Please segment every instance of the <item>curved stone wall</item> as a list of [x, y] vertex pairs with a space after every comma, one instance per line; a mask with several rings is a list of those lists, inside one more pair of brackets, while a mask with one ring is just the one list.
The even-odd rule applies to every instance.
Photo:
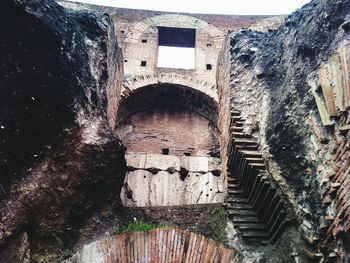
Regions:
[[127, 117], [136, 112], [155, 107], [166, 106], [179, 106], [192, 111], [196, 112], [210, 121], [216, 127], [218, 107], [217, 103], [213, 98], [202, 92], [191, 87], [178, 84], [166, 83], [158, 83], [151, 85], [145, 86], [138, 88], [129, 96], [121, 100], [117, 116], [117, 125]]
[[158, 262], [166, 263], [171, 262], [202, 263], [234, 263], [243, 262], [243, 257], [233, 250], [225, 248], [222, 244], [220, 245], [214, 241], [207, 238], [201, 235], [178, 229], [158, 229], [148, 232], [137, 232], [129, 233], [108, 237], [84, 246], [78, 253], [63, 263], [81, 263], [134, 262], [146, 263], [151, 262]]
[[215, 83], [207, 82], [209, 81], [199, 80], [188, 75], [183, 74], [167, 73], [162, 74], [146, 75], [137, 76], [124, 80], [122, 89], [122, 93], [121, 95], [123, 99], [131, 95], [134, 91], [138, 89], [149, 85], [165, 83], [178, 84], [184, 86], [190, 87], [197, 90], [202, 92], [207, 95], [213, 99], [217, 102], [218, 98]]

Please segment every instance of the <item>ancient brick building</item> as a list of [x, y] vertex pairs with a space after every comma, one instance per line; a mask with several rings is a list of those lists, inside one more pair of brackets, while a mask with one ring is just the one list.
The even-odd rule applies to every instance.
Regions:
[[349, 62], [350, 0], [315, 0], [288, 16], [240, 16], [174, 13], [105, 7], [51, 0], [35, 1], [6, 0], [0, 4], [1, 45], [0, 110], [0, 262], [350, 262], [349, 146], [348, 135], [350, 119]]

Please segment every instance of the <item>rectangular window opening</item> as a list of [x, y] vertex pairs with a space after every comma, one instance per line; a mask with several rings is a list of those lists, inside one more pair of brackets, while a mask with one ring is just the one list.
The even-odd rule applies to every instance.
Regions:
[[165, 155], [169, 155], [169, 148], [163, 148], [162, 150], [162, 154]]
[[146, 67], [147, 63], [146, 61], [141, 61], [141, 64], [139, 64], [143, 67]]
[[141, 42], [143, 43], [147, 43], [147, 39], [142, 39]]
[[171, 68], [188, 69], [195, 69], [195, 46], [196, 30], [192, 28], [184, 28], [162, 27], [158, 27], [158, 34], [159, 32], [158, 42], [159, 46], [158, 53], [157, 67]]
[[212, 65], [211, 64], [207, 64], [206, 67], [207, 70], [212, 70]]

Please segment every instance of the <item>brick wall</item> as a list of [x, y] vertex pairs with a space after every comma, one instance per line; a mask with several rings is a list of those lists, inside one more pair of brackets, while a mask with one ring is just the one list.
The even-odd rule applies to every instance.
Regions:
[[167, 108], [154, 108], [138, 112], [130, 116], [119, 125], [117, 129], [117, 133], [127, 148], [127, 152], [136, 152], [161, 153], [163, 148], [169, 148], [169, 154], [181, 156], [187, 153], [199, 156], [209, 156], [218, 152], [219, 145], [218, 140], [218, 130], [208, 120], [197, 113], [176, 107], [171, 107]]
[[[116, 16], [115, 21], [117, 25], [116, 33], [123, 49], [124, 57], [124, 65], [125, 77], [168, 72], [178, 72], [178, 69], [162, 68], [157, 68], [158, 46], [158, 26], [164, 26], [182, 28], [196, 28], [195, 70], [187, 70], [187, 73], [200, 79], [215, 83], [216, 62], [225, 33], [214, 26], [206, 22], [191, 16], [180, 14], [162, 14], [154, 17], [139, 21], [122, 21]], [[207, 71], [206, 64], [212, 65], [211, 69]], [[141, 61], [146, 61], [146, 66], [141, 66]], [[147, 41], [145, 44], [143, 41]]]

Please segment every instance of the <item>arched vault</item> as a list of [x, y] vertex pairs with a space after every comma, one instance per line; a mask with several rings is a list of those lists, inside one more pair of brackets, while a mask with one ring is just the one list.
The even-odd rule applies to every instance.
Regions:
[[217, 127], [218, 105], [216, 100], [199, 89], [198, 89], [184, 85], [171, 83], [155, 83], [144, 86], [137, 86], [132, 93], [128, 93], [128, 96], [124, 96], [121, 101], [117, 117], [118, 118], [117, 122], [119, 123], [129, 116], [139, 111], [154, 107], [165, 106], [178, 106], [196, 112], [207, 119]]
[[[216, 89], [216, 85], [203, 80], [199, 80], [188, 75], [184, 75], [171, 73], [163, 73], [165, 74], [144, 75], [140, 76], [136, 76], [130, 79], [124, 80], [123, 84], [122, 93], [122, 97], [125, 98], [129, 96], [138, 89], [147, 86], [157, 84], [163, 84], [167, 83], [177, 85], [186, 86], [199, 91], [199, 92], [203, 93], [214, 100], [216, 102], [218, 102], [218, 98]], [[159, 88], [163, 85], [158, 85]]]

